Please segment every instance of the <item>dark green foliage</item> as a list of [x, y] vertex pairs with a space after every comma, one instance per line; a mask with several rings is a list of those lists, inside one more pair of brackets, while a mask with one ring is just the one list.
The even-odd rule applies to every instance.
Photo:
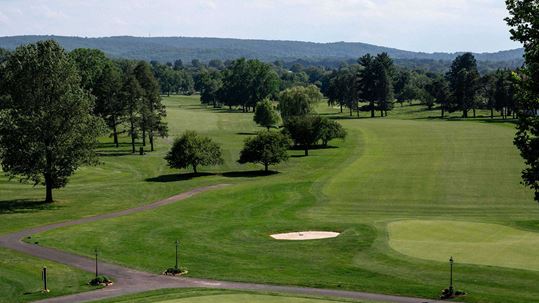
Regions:
[[197, 167], [202, 166], [219, 165], [223, 163], [223, 160], [220, 146], [209, 138], [198, 135], [195, 131], [187, 131], [180, 137], [175, 140], [171, 149], [165, 158], [167, 160], [169, 167], [179, 169], [184, 169], [190, 166], [193, 168], [194, 173], [197, 173]]
[[168, 128], [164, 118], [166, 115], [166, 111], [165, 107], [161, 102], [159, 84], [153, 75], [152, 70], [149, 64], [141, 60], [134, 69], [134, 74], [142, 90], [142, 100], [140, 110], [141, 114], [140, 125], [142, 132], [143, 145], [145, 145], [146, 136], [147, 134], [150, 142], [151, 151], [154, 151], [154, 140], [155, 136], [166, 137], [168, 133]]
[[85, 89], [91, 92], [95, 90], [98, 78], [100, 77], [105, 67], [109, 60], [102, 51], [96, 49], [80, 48], [72, 51], [68, 54], [73, 60], [78, 69], [79, 76], [81, 77], [81, 86]]
[[296, 146], [302, 146], [305, 152], [305, 156], [308, 156], [309, 149], [320, 139], [321, 132], [322, 118], [318, 115], [312, 115], [308, 115], [298, 116], [292, 116], [288, 118], [285, 122], [285, 127], [286, 133], [290, 135]]
[[36, 184], [44, 184], [46, 188], [46, 202], [53, 202], [52, 189], [64, 187], [72, 174], [80, 165], [95, 163], [96, 157], [94, 150], [97, 144], [97, 137], [103, 132], [104, 122], [92, 114], [94, 104], [90, 95], [81, 88], [76, 66], [63, 49], [56, 42], [48, 40], [20, 47], [11, 55], [6, 63], [4, 78], [0, 86], [4, 95], [0, 108], [0, 158], [2, 162], [2, 169], [11, 176], [32, 181]]
[[104, 67], [101, 73], [95, 83], [95, 87], [92, 92], [96, 97], [96, 104], [94, 109], [94, 113], [101, 117], [106, 121], [108, 126], [112, 129], [114, 143], [117, 147], [119, 146], [118, 137], [118, 126], [121, 124], [126, 113], [126, 104], [120, 95], [122, 86], [122, 75], [120, 70], [114, 63], [109, 61]]
[[518, 77], [520, 88], [518, 101], [519, 113], [518, 130], [514, 141], [526, 163], [526, 167], [522, 172], [523, 183], [535, 191], [535, 200], [539, 202], [539, 17], [539, 7], [535, 1], [511, 0], [505, 0], [511, 17], [506, 18], [507, 23], [511, 28], [510, 32], [513, 40], [521, 42], [525, 50], [525, 58], [526, 64], [523, 73], [523, 77]]
[[273, 104], [268, 98], [256, 104], [253, 120], [254, 122], [261, 126], [265, 127], [269, 130], [271, 127], [275, 127], [279, 122], [279, 115], [275, 110]]
[[343, 105], [349, 108], [350, 117], [351, 116], [354, 108], [358, 109], [358, 116], [359, 114], [359, 108], [357, 105], [359, 98], [358, 82], [359, 66], [354, 65], [354, 66], [345, 67], [340, 69], [330, 77], [327, 93], [328, 100], [330, 105], [339, 105], [342, 113]]
[[433, 102], [439, 104], [441, 109], [441, 117], [444, 117], [449, 105], [450, 99], [450, 94], [448, 81], [443, 77], [439, 76], [426, 85], [425, 89], [428, 95], [432, 98]]
[[451, 96], [452, 110], [461, 110], [463, 118], [467, 118], [469, 110], [473, 110], [475, 118], [476, 100], [478, 92], [479, 78], [480, 78], [475, 57], [470, 53], [466, 53], [457, 57], [453, 62], [449, 71], [446, 76], [448, 80], [452, 95]]
[[322, 118], [320, 125], [319, 140], [321, 140], [323, 146], [327, 146], [328, 142], [335, 138], [343, 139], [346, 137], [347, 133], [345, 129], [343, 128], [341, 124], [336, 121], [326, 118]]
[[289, 119], [296, 116], [303, 116], [313, 112], [313, 105], [320, 101], [323, 98], [317, 86], [311, 85], [310, 86], [304, 87], [300, 86], [291, 88], [284, 91], [279, 94], [279, 104], [278, 108], [280, 112], [283, 122], [285, 122]]
[[290, 145], [288, 137], [278, 132], [265, 131], [263, 132], [259, 132], [255, 137], [246, 139], [244, 146], [240, 153], [240, 157], [238, 161], [240, 164], [251, 163], [258, 163], [263, 164], [266, 172], [268, 171], [268, 166], [277, 164], [288, 159], [288, 155], [287, 151]]
[[222, 77], [221, 73], [215, 70], [203, 70], [199, 75], [199, 87], [201, 97], [200, 97], [202, 104], [210, 104], [214, 107], [218, 107], [220, 105], [219, 100], [219, 91], [222, 86]]
[[108, 276], [104, 275], [99, 275], [93, 279], [88, 283], [93, 286], [108, 285], [108, 284], [112, 283], [112, 281]]
[[256, 60], [247, 60], [242, 58], [234, 61], [223, 71], [223, 85], [219, 93], [220, 101], [229, 106], [242, 106], [244, 110], [253, 109], [257, 102], [269, 97], [276, 93], [279, 85], [279, 79], [276, 73], [271, 66], [260, 61]]
[[143, 93], [142, 89], [139, 83], [136, 78], [132, 72], [132, 70], [128, 70], [128, 71], [123, 82], [122, 87], [120, 94], [121, 102], [125, 103], [126, 109], [126, 117], [129, 127], [128, 133], [131, 139], [132, 153], [135, 153], [135, 141], [138, 136], [138, 126], [140, 121], [139, 114], [142, 108], [142, 104], [141, 100]]
[[388, 115], [387, 114], [393, 107], [394, 96], [393, 91], [393, 78], [395, 73], [392, 59], [385, 53], [382, 53], [374, 57], [370, 55], [366, 55], [358, 59], [361, 68], [358, 74], [358, 96], [361, 100], [369, 103], [369, 108], [371, 112], [371, 117], [374, 117], [376, 109], [380, 110], [380, 116]]

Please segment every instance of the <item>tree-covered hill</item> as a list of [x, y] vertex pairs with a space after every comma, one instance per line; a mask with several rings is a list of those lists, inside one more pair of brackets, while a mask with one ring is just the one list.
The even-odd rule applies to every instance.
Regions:
[[[318, 43], [294, 41], [232, 39], [216, 38], [170, 37], [137, 37], [125, 36], [94, 38], [55, 36], [13, 36], [9, 37], [0, 37], [0, 48], [13, 49], [22, 44], [32, 43], [40, 40], [49, 39], [57, 40], [67, 50], [78, 48], [98, 48], [110, 56], [131, 59], [154, 60], [162, 62], [172, 62], [178, 59], [188, 62], [195, 58], [205, 62], [214, 59], [228, 60], [241, 57], [254, 58], [266, 61], [282, 60], [286, 62], [296, 60], [320, 61], [324, 60], [343, 61], [350, 59], [355, 59], [367, 53], [376, 54], [385, 52], [395, 59], [410, 60], [421, 60], [450, 61], [461, 53], [424, 53], [407, 51], [362, 43], [337, 42], [333, 43]], [[491, 53], [474, 54], [478, 61], [519, 64], [522, 60], [523, 49], [516, 49]]]

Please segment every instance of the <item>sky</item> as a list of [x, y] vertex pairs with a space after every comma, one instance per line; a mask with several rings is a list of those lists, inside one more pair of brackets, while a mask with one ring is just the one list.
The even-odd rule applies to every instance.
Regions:
[[361, 42], [413, 51], [436, 52], [451, 52], [460, 51], [489, 52], [521, 47], [510, 40], [507, 26], [503, 20], [507, 13], [503, 0], [244, 0], [51, 0], [0, 0], [0, 36], [29, 35], [60, 35], [94, 37], [125, 35], [138, 36], [170, 36], [215, 37], [323, 42]]

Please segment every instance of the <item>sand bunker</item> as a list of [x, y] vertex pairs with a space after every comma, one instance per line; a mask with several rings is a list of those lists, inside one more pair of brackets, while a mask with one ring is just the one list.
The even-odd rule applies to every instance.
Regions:
[[336, 232], [318, 231], [302, 231], [300, 232], [296, 232], [276, 234], [271, 235], [272, 238], [279, 240], [311, 240], [320, 239], [335, 238], [341, 234]]

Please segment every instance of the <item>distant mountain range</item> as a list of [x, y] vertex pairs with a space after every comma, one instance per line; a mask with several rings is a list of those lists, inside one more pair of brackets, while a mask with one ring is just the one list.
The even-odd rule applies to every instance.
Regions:
[[[447, 61], [452, 60], [461, 53], [428, 53], [408, 51], [362, 43], [350, 42], [320, 43], [293, 41], [229, 39], [221, 38], [169, 37], [143, 37], [121, 36], [97, 38], [69, 37], [65, 36], [12, 36], [8, 37], [0, 37], [0, 48], [13, 49], [20, 45], [47, 39], [57, 40], [63, 47], [69, 50], [77, 48], [94, 48], [102, 50], [111, 57], [145, 60], [156, 60], [162, 62], [172, 62], [178, 59], [189, 62], [193, 59], [204, 61], [215, 59], [227, 60], [242, 57], [259, 59], [265, 61], [281, 60], [285, 61], [304, 60], [346, 60], [355, 59], [367, 53], [374, 54], [386, 52], [395, 59], [410, 60], [436, 60]], [[478, 61], [490, 62], [522, 62], [523, 48], [492, 53], [476, 53], [475, 55]]]

